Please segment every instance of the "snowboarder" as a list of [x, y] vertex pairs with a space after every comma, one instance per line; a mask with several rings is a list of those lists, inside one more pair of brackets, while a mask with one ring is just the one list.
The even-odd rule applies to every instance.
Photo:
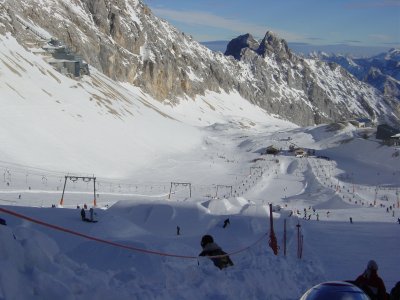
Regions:
[[229, 224], [230, 226], [230, 221], [228, 217], [227, 219], [224, 220], [223, 228], [226, 228]]
[[6, 226], [7, 225], [5, 220], [1, 218], [0, 219], [0, 223], [1, 225], [5, 225]]
[[373, 260], [370, 260], [365, 271], [355, 280], [355, 284], [359, 287], [373, 300], [386, 300], [387, 298], [386, 289], [383, 280], [379, 277], [377, 273], [378, 267], [377, 263]]
[[203, 250], [199, 255], [200, 256], [210, 256], [210, 259], [213, 261], [214, 265], [220, 269], [227, 268], [225, 267], [233, 266], [233, 263], [227, 254], [227, 253], [222, 250], [214, 241], [213, 237], [210, 235], [204, 235], [202, 238], [201, 242], [201, 246]]
[[352, 217], [348, 218], [350, 219], [350, 222], [352, 225], [353, 221]]
[[180, 227], [178, 225], [176, 229], [177, 229], [177, 235], [180, 235]]

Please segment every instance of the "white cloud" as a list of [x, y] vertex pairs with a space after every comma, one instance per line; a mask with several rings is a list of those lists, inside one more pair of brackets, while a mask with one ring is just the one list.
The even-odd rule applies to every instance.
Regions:
[[393, 37], [383, 34], [370, 34], [369, 37], [370, 39], [380, 42], [389, 42], [393, 41]]
[[249, 23], [234, 19], [226, 18], [206, 12], [196, 11], [184, 11], [161, 8], [152, 8], [152, 11], [158, 16], [168, 20], [172, 20], [193, 26], [205, 26], [228, 30], [235, 33], [242, 34], [249, 33], [257, 37], [263, 37], [267, 31], [272, 31], [279, 35], [279, 36], [288, 40], [297, 40], [304, 39], [304, 37], [297, 34], [271, 28], [266, 25], [261, 25]]

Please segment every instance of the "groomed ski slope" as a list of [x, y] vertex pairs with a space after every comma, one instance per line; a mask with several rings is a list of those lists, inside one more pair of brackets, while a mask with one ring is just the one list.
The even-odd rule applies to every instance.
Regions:
[[[348, 124], [277, 130], [271, 126], [260, 125], [244, 129], [238, 125], [229, 123], [210, 126], [201, 130], [205, 137], [198, 149], [152, 163], [145, 170], [121, 179], [98, 177], [97, 223], [82, 222], [76, 205], [93, 204], [92, 183], [68, 181], [63, 206], [59, 206], [65, 174], [47, 169], [38, 170], [21, 165], [3, 163], [4, 175], [0, 183], [2, 208], [82, 234], [115, 243], [111, 245], [59, 231], [0, 212], [9, 226], [0, 226], [0, 298], [13, 299], [135, 299], [297, 299], [309, 288], [322, 281], [355, 279], [364, 269], [369, 259], [376, 259], [379, 271], [389, 291], [399, 279], [398, 274], [400, 240], [397, 219], [400, 215], [398, 204], [400, 160], [397, 149], [380, 145], [370, 130], [359, 130]], [[201, 235], [213, 234], [216, 241], [225, 251], [232, 253], [233, 267], [220, 271], [206, 258], [198, 259]], [[274, 205], [274, 227], [280, 248], [277, 257], [268, 246], [269, 220], [268, 202]], [[316, 151], [315, 156], [299, 158], [287, 151], [291, 144]], [[302, 260], [297, 258], [297, 224], [301, 225], [304, 244]], [[283, 150], [279, 156], [261, 155], [270, 144]], [[283, 221], [287, 219], [287, 256], [283, 255]], [[172, 186], [171, 182], [191, 182], [191, 198], [187, 185]], [[222, 225], [226, 218], [230, 219], [230, 225], [223, 230]], [[180, 235], [176, 236], [176, 226], [180, 226]], [[136, 251], [118, 246], [143, 249]], [[158, 252], [151, 255], [142, 250]], [[308, 220], [304, 219], [305, 208]]]
[[[0, 144], [0, 215], [9, 225], [0, 227], [0, 299], [297, 299], [310, 287], [322, 281], [353, 279], [361, 273], [370, 258], [377, 261], [387, 288], [391, 289], [398, 280], [400, 213], [397, 202], [400, 185], [400, 158], [396, 149], [384, 146], [374, 139], [374, 130], [359, 130], [348, 124], [336, 124], [302, 128], [270, 116], [235, 93], [209, 92], [194, 99], [180, 99], [179, 105], [167, 101], [160, 103], [129, 84], [114, 82], [91, 67], [91, 75], [75, 81], [56, 72], [38, 54], [19, 45], [11, 35], [0, 37]], [[232, 256], [235, 266], [220, 272], [206, 259], [198, 259], [201, 235], [211, 233], [219, 245]], [[60, 201], [66, 175], [96, 177], [96, 224], [82, 222], [77, 205], [93, 206], [93, 182], [67, 180], [62, 207]], [[274, 226], [280, 249], [277, 257], [268, 246], [269, 202], [274, 205]], [[315, 150], [315, 157], [298, 158], [287, 151], [291, 145]], [[303, 258], [298, 260], [296, 226], [299, 222], [304, 239]], [[56, 230], [9, 214], [6, 210], [58, 227], [70, 232]], [[283, 219], [287, 220], [287, 256], [283, 256]], [[262, 155], [270, 145], [283, 150], [279, 156]], [[231, 225], [223, 230], [222, 225], [227, 217]], [[305, 208], [307, 215], [311, 220], [303, 220]], [[176, 236], [176, 226], [182, 235]], [[316, 156], [327, 156], [328, 160]]]

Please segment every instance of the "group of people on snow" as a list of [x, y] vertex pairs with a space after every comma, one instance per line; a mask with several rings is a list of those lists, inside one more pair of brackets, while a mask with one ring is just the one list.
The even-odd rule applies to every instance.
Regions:
[[[370, 260], [365, 271], [354, 281], [350, 281], [364, 291], [364, 293], [368, 295], [371, 300], [400, 300], [400, 281], [392, 288], [390, 294], [387, 293], [383, 280], [378, 275], [378, 265], [374, 260]], [[202, 248], [202, 250], [199, 256], [209, 257], [215, 266], [220, 269], [223, 269], [234, 265], [228, 254], [216, 243], [211, 235], [207, 234], [202, 237], [200, 244]], [[81, 215], [82, 221], [89, 222], [95, 222], [94, 217], [95, 214], [93, 208], [88, 209], [91, 217], [87, 218], [85, 208], [81, 208]], [[223, 228], [226, 228], [230, 223], [229, 217], [228, 219], [224, 220]], [[180, 235], [180, 227], [177, 225], [177, 235]], [[352, 222], [352, 218], [350, 218], [350, 222]]]
[[97, 222], [94, 218], [95, 213], [93, 208], [92, 206], [89, 210], [89, 218], [86, 217], [86, 213], [85, 208], [82, 208], [80, 211], [80, 213], [82, 221], [89, 222]]
[[[400, 300], [400, 281], [391, 289], [390, 294], [387, 291], [383, 281], [378, 274], [378, 266], [375, 260], [370, 260], [364, 272], [357, 277], [355, 281], [351, 281], [351, 283], [357, 286], [365, 292], [371, 300]], [[228, 254], [221, 249], [221, 247], [216, 244], [212, 236], [207, 234], [202, 237], [201, 242], [202, 251], [198, 256], [206, 256], [210, 258], [216, 267], [223, 269], [234, 265]]]

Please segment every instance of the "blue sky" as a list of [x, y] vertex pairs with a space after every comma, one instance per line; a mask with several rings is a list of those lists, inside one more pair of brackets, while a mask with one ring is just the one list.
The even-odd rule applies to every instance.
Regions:
[[165, 19], [181, 31], [191, 35], [198, 41], [228, 40], [245, 33], [251, 33], [257, 38], [262, 38], [269, 29], [290, 42], [294, 42], [318, 45], [337, 44], [345, 44], [359, 46], [400, 47], [400, 0], [239, 0], [143, 0], [158, 17]]

